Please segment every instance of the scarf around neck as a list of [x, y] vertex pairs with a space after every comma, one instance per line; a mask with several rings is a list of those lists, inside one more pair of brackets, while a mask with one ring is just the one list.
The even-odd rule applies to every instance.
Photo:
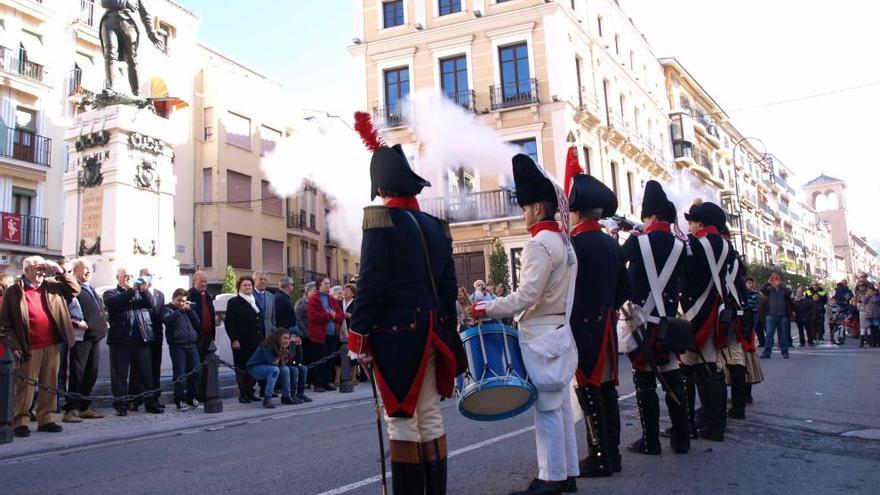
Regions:
[[253, 308], [255, 312], [260, 313], [260, 310], [256, 303], [255, 297], [254, 297], [253, 293], [248, 295], [240, 292], [239, 293], [238, 295], [248, 302]]

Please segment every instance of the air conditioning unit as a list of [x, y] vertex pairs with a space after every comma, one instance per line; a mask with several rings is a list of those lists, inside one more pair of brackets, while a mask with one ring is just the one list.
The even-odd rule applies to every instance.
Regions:
[[11, 255], [7, 253], [0, 253], [0, 266], [9, 266], [11, 263]]

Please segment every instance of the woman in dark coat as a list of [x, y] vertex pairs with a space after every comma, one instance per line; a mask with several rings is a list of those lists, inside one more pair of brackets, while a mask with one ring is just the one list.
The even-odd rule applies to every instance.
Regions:
[[260, 400], [254, 393], [255, 380], [245, 369], [248, 361], [259, 345], [264, 335], [264, 321], [262, 312], [260, 311], [253, 294], [254, 280], [251, 276], [242, 276], [237, 282], [238, 295], [228, 301], [224, 323], [226, 331], [230, 339], [236, 371], [236, 376], [240, 391], [239, 402], [246, 403]]

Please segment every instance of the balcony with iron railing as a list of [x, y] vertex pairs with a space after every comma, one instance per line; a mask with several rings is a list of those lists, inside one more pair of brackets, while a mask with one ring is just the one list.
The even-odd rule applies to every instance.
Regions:
[[96, 29], [98, 19], [95, 14], [95, 0], [80, 0], [80, 7], [79, 14], [76, 21], [77, 22]]
[[519, 216], [521, 211], [517, 203], [515, 191], [503, 189], [489, 191], [471, 192], [460, 194], [453, 194], [445, 198], [430, 198], [420, 201], [422, 210], [430, 214], [453, 223], [515, 217]]
[[51, 166], [51, 139], [23, 129], [15, 129], [0, 125], [0, 156], [9, 158], [47, 167]]
[[17, 216], [20, 220], [20, 232], [11, 232], [8, 226], [4, 227], [5, 239], [0, 241], [2, 243], [39, 248], [47, 248], [48, 228], [49, 220], [46, 218], [8, 213], [3, 213]]
[[475, 111], [476, 107], [476, 100], [475, 91], [471, 90], [464, 90], [466, 91], [452, 92], [444, 92], [444, 96], [448, 99], [459, 105], [467, 110]]
[[409, 113], [408, 108], [402, 104], [378, 106], [373, 108], [373, 122], [378, 129], [387, 129], [406, 126], [410, 123]]
[[538, 87], [538, 80], [534, 79], [511, 81], [502, 83], [502, 84], [490, 86], [491, 108], [493, 111], [528, 105], [539, 104]]
[[12, 50], [5, 47], [0, 47], [0, 70], [9, 73], [17, 75], [29, 80], [39, 82], [46, 82], [47, 71], [44, 66], [40, 64], [26, 60], [26, 57], [22, 57], [23, 52], [20, 50]]
[[84, 88], [82, 85], [83, 74], [81, 68], [74, 68], [70, 74], [68, 88], [68, 96], [75, 97], [94, 98], [95, 94], [94, 92]]
[[287, 212], [286, 221], [287, 228], [293, 230], [301, 230], [306, 228], [305, 218], [298, 213], [289, 211]]

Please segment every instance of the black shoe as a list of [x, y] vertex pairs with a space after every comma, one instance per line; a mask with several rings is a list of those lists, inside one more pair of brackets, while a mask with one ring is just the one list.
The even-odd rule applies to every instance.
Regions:
[[293, 399], [290, 397], [282, 397], [281, 400], [281, 404], [288, 405], [294, 405], [298, 403]]
[[304, 403], [308, 403], [313, 402], [313, 400], [305, 395], [306, 394], [301, 394], [297, 397]]
[[260, 402], [262, 399], [258, 397], [257, 396], [257, 395], [252, 392], [248, 395], [248, 399], [252, 402]]
[[333, 384], [327, 384], [323, 387], [328, 391], [333, 391], [337, 390], [337, 386], [336, 388]]
[[164, 411], [165, 409], [165, 405], [160, 403], [156, 405], [158, 406], [157, 407], [162, 410]]
[[149, 414], [163, 414], [165, 411], [157, 406], [148, 406], [146, 407], [145, 408], [145, 412]]
[[651, 455], [660, 455], [662, 451], [660, 445], [656, 445], [650, 446], [648, 444], [644, 439], [640, 438], [628, 446], [627, 449], [630, 452], [638, 454]]
[[175, 403], [177, 410], [181, 411], [185, 411], [189, 409], [189, 406], [182, 401], [178, 400], [175, 400]]
[[51, 422], [38, 427], [36, 431], [42, 432], [57, 433], [62, 431], [63, 427], [53, 422]]
[[251, 401], [248, 397], [242, 396], [238, 398], [239, 403], [246, 404], [246, 403], [250, 403]]
[[564, 482], [554, 481], [547, 481], [536, 478], [531, 482], [526, 490], [522, 491], [510, 492], [509, 495], [561, 495]]
[[594, 457], [588, 457], [579, 461], [579, 467], [580, 473], [578, 477], [584, 478], [607, 477], [612, 476], [613, 472], [613, 465], [609, 465], [610, 461], [609, 460], [599, 461]]
[[735, 419], [745, 419], [745, 414], [744, 410], [734, 410], [736, 409], [732, 407], [728, 409], [727, 414], [728, 418]]
[[562, 492], [567, 493], [577, 493], [578, 491], [577, 485], [575, 477], [569, 477], [566, 481], [562, 483]]
[[267, 397], [262, 400], [262, 404], [264, 408], [271, 409], [276, 407], [273, 403], [271, 397]]
[[316, 393], [322, 393], [326, 391], [327, 390], [323, 387], [319, 386], [315, 386], [313, 392]]
[[120, 408], [116, 410], [116, 415], [120, 417], [128, 416], [127, 415], [129, 410]]
[[134, 412], [138, 411], [141, 404], [137, 403], [131, 403], [129, 407], [130, 411]]
[[15, 437], [24, 438], [29, 437], [31, 436], [31, 432], [28, 426], [24, 425], [14, 428], [14, 435]]

